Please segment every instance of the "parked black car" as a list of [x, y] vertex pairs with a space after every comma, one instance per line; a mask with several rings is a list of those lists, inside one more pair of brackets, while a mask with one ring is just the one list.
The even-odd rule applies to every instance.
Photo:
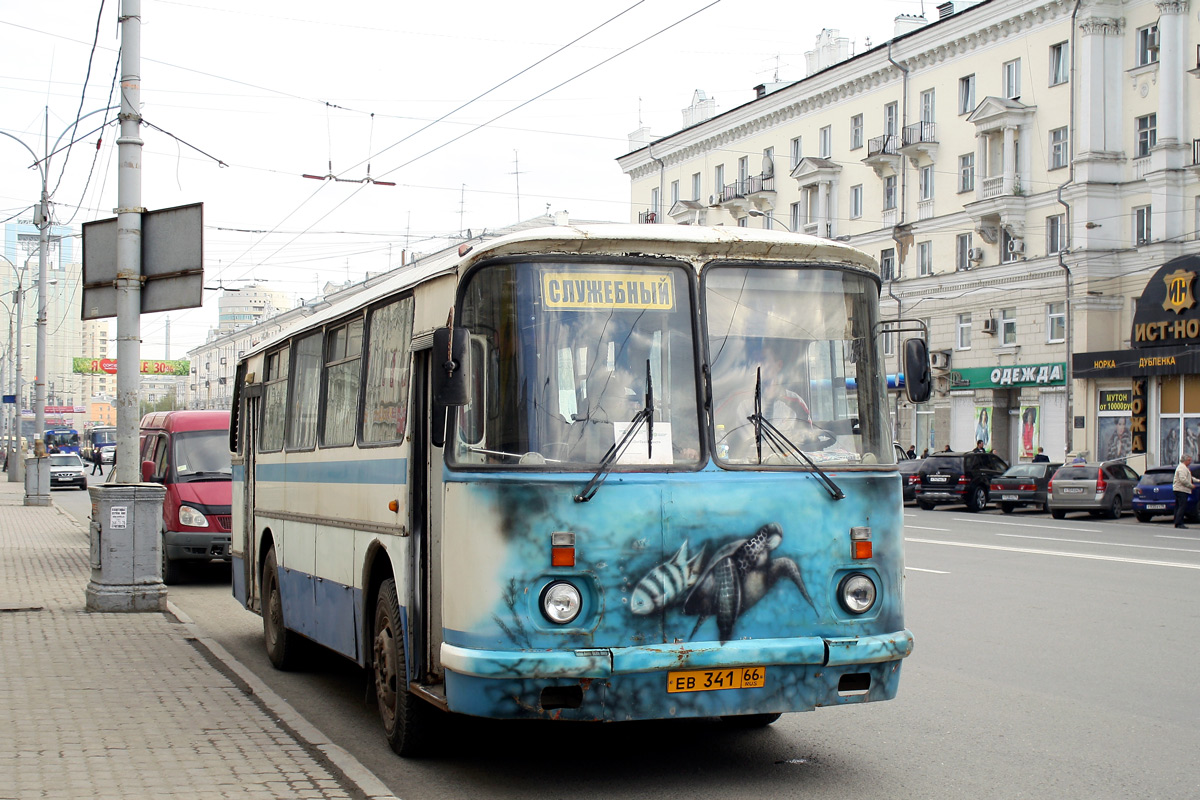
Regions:
[[1016, 463], [998, 477], [991, 480], [990, 495], [1005, 514], [1012, 513], [1014, 509], [1031, 505], [1039, 507], [1043, 512], [1049, 512], [1047, 485], [1061, 463]]
[[1004, 460], [992, 453], [964, 453], [942, 452], [933, 454], [924, 460], [919, 470], [920, 482], [916, 487], [915, 498], [919, 507], [928, 510], [939, 504], [951, 504], [964, 503], [970, 512], [977, 512], [985, 508], [988, 501], [991, 481], [1009, 468]]
[[915, 498], [916, 487], [920, 482], [919, 470], [925, 459], [907, 459], [900, 461], [898, 465], [901, 476], [903, 492], [903, 499], [904, 503], [914, 502]]

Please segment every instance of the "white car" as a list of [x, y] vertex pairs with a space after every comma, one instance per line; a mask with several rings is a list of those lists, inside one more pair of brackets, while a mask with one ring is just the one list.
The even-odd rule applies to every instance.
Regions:
[[66, 486], [73, 486], [82, 490], [87, 490], [87, 481], [84, 471], [84, 463], [78, 454], [70, 453], [66, 454], [50, 454], [51, 488]]

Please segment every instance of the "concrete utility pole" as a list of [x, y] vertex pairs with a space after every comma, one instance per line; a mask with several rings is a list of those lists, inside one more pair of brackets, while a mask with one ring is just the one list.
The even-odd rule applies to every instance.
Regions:
[[159, 484], [142, 483], [138, 446], [138, 391], [140, 372], [140, 337], [142, 250], [141, 161], [143, 143], [140, 137], [140, 0], [123, 0], [121, 7], [122, 44], [120, 134], [117, 140], [119, 165], [116, 248], [117, 374], [117, 414], [115, 483], [89, 487], [94, 509], [91, 529], [93, 560], [92, 575], [85, 592], [86, 608], [91, 611], [165, 611], [167, 591], [161, 579], [162, 554], [161, 519], [165, 489]]
[[47, 296], [48, 262], [47, 256], [50, 220], [48, 180], [49, 157], [48, 124], [48, 107], [44, 108], [44, 152], [46, 161], [42, 166], [42, 188], [39, 206], [35, 219], [39, 229], [38, 315], [36, 325], [36, 363], [34, 412], [35, 416], [35, 439], [43, 438], [45, 428], [47, 327]]

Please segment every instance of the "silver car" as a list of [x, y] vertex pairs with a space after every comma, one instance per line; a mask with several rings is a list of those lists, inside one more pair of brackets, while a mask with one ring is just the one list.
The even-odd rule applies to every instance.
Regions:
[[1062, 519], [1068, 512], [1085, 511], [1115, 519], [1119, 518], [1125, 509], [1131, 509], [1134, 490], [1140, 475], [1121, 461], [1107, 461], [1100, 463], [1072, 464], [1060, 467], [1051, 480], [1048, 503], [1052, 516], [1056, 519]]

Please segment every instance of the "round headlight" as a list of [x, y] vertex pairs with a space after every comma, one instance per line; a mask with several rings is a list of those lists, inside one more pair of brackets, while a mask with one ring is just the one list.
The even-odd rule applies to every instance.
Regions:
[[543, 591], [541, 599], [543, 615], [552, 622], [559, 624], [566, 624], [574, 621], [581, 611], [581, 596], [579, 590], [568, 582], [556, 582], [551, 584]]
[[876, 601], [877, 591], [875, 584], [868, 576], [862, 573], [853, 573], [846, 576], [840, 583], [838, 593], [840, 603], [846, 611], [856, 614], [862, 614], [870, 610]]
[[208, 527], [208, 521], [202, 513], [193, 507], [186, 505], [180, 505], [178, 514], [178, 518], [181, 525], [192, 527]]

